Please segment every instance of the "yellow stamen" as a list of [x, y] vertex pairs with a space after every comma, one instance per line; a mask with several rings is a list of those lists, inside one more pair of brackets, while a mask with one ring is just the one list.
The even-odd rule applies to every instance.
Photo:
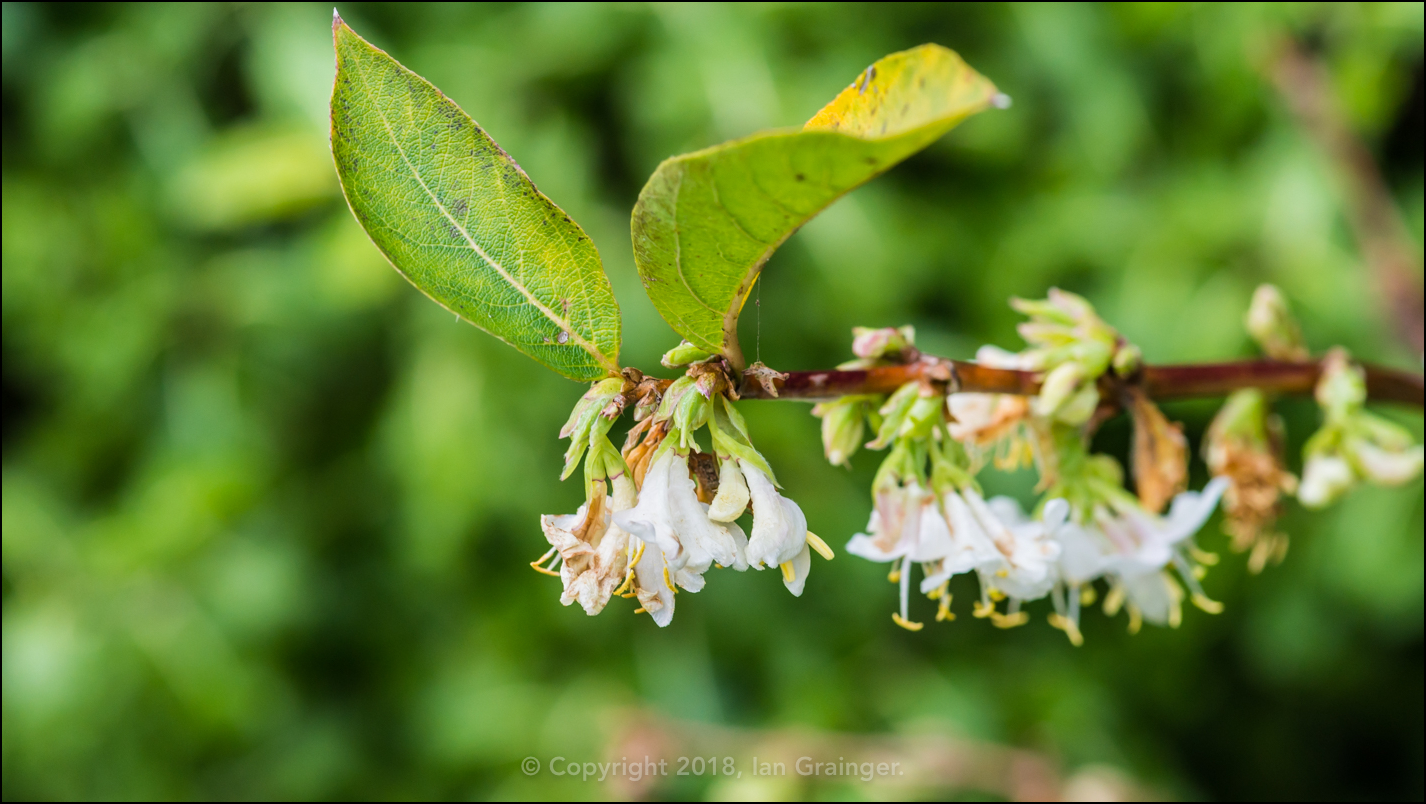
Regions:
[[636, 614], [647, 613], [647, 610], [642, 606], [635, 609], [634, 612]]
[[1182, 603], [1184, 596], [1183, 590], [1175, 580], [1165, 571], [1162, 575], [1168, 587], [1171, 602], [1169, 611], [1168, 624], [1170, 628], [1178, 628], [1182, 621]]
[[944, 582], [938, 587], [927, 594], [928, 599], [935, 600], [939, 599], [948, 594], [949, 581]]
[[831, 560], [835, 557], [835, 553], [823, 540], [814, 533], [807, 531], [807, 543], [822, 556], [826, 560]]
[[919, 631], [924, 627], [923, 623], [909, 621], [904, 618], [897, 612], [893, 612], [892, 619], [896, 624], [909, 631]]
[[1082, 646], [1083, 642], [1083, 637], [1076, 623], [1072, 620], [1057, 613], [1051, 613], [1048, 617], [1049, 625], [1065, 632], [1073, 646], [1078, 647]]
[[1008, 629], [1026, 624], [1029, 620], [1029, 616], [1027, 612], [1021, 611], [1014, 614], [1006, 614], [992, 613], [990, 617], [992, 624], [999, 628]]
[[942, 593], [939, 600], [936, 618], [936, 622], [945, 621], [950, 621], [955, 619], [955, 614], [950, 611], [952, 595], [947, 593], [944, 586], [938, 591]]
[[1125, 601], [1125, 592], [1123, 586], [1116, 583], [1112, 586], [1105, 599], [1103, 609], [1106, 616], [1114, 617], [1119, 612]]
[[663, 576], [668, 589], [675, 594], [679, 593], [676, 587], [675, 587], [671, 578], [669, 570], [666, 565], [663, 571]]
[[996, 588], [989, 588], [988, 594], [991, 600], [998, 602], [1005, 599], [1005, 594]]
[[629, 562], [629, 566], [634, 566], [638, 564], [642, 557], [647, 546], [647, 543], [641, 542], [637, 550], [632, 558]]
[[1128, 634], [1135, 635], [1140, 631], [1142, 624], [1142, 616], [1139, 609], [1135, 606], [1131, 604], [1127, 606], [1129, 619]]
[[1093, 604], [1097, 598], [1097, 593], [1095, 589], [1091, 584], [1083, 587], [1080, 593], [1081, 606], [1089, 606]]
[[892, 583], [899, 583], [900, 577], [900, 563], [893, 561], [892, 568], [888, 576], [888, 581]]
[[1002, 568], [995, 573], [996, 577], [1004, 578], [1008, 576], [1008, 570]]
[[1192, 603], [1200, 609], [1210, 614], [1218, 614], [1222, 612], [1224, 608], [1222, 603], [1211, 599], [1200, 593], [1194, 593], [1191, 599]]
[[791, 562], [785, 562], [779, 565], [785, 582], [792, 583], [795, 579], [795, 573], [794, 568]]
[[1189, 546], [1189, 553], [1195, 560], [1204, 565], [1213, 566], [1219, 563], [1220, 558], [1218, 554], [1211, 552], [1205, 551], [1195, 546]]
[[531, 565], [534, 570], [542, 574], [554, 577], [561, 577], [560, 573], [554, 570], [532, 563]]
[[625, 577], [621, 585], [611, 592], [611, 596], [622, 596], [627, 589], [631, 586], [634, 576], [634, 571], [631, 567], [627, 572]]
[[973, 608], [973, 616], [977, 618], [984, 618], [996, 615], [995, 605], [993, 602], [983, 601], [977, 601]]
[[554, 577], [560, 577], [560, 573], [551, 569], [541, 566], [556, 553], [557, 549], [552, 547], [536, 561], [530, 562], [530, 566], [538, 572]]
[[1207, 576], [1207, 566], [1201, 565], [1194, 565], [1192, 569], [1192, 573], [1195, 579], [1201, 580]]

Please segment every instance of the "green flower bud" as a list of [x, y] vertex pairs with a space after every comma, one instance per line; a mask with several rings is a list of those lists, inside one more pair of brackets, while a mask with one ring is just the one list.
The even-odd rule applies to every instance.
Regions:
[[679, 345], [665, 353], [661, 359], [661, 364], [667, 368], [674, 368], [693, 363], [699, 363], [711, 358], [713, 354], [686, 341], [682, 341]]
[[1245, 326], [1248, 332], [1270, 358], [1282, 360], [1306, 360], [1308, 355], [1299, 326], [1290, 311], [1287, 301], [1279, 289], [1270, 284], [1262, 284], [1256, 290], [1245, 318]]
[[830, 464], [840, 466], [850, 466], [850, 458], [861, 447], [865, 429], [865, 422], [868, 410], [879, 397], [866, 395], [845, 396], [835, 401], [820, 403], [813, 408], [813, 415], [822, 418], [821, 429], [825, 455]]

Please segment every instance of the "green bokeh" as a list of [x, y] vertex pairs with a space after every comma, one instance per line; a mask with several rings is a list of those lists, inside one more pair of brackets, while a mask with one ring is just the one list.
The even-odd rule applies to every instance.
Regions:
[[[1226, 555], [1205, 583], [1227, 613], [1186, 612], [1183, 628], [1125, 635], [1124, 622], [1089, 613], [1080, 650], [1042, 622], [1004, 633], [968, 616], [912, 635], [894, 627], [885, 568], [845, 556], [815, 566], [804, 597], [793, 600], [771, 574], [718, 572], [663, 631], [619, 600], [597, 619], [558, 605], [556, 583], [525, 567], [544, 550], [537, 515], [573, 511], [581, 491], [557, 480], [563, 448], [555, 434], [581, 390], [441, 310], [399, 279], [365, 238], [340, 197], [327, 146], [331, 6], [5, 6], [3, 14], [3, 795], [17, 798], [603, 797], [604, 787], [519, 773], [522, 756], [601, 758], [622, 708], [739, 727], [902, 733], [928, 728], [1044, 751], [1068, 770], [1104, 762], [1169, 795], [1223, 798], [1420, 798], [1423, 794], [1422, 487], [1361, 491], [1325, 514], [1288, 508], [1288, 561], [1253, 578], [1211, 525], [1199, 542]], [[1341, 342], [1363, 357], [1419, 370], [1420, 362], [1396, 342], [1343, 215], [1341, 182], [1261, 75], [1275, 40], [1293, 34], [1322, 57], [1348, 121], [1376, 156], [1419, 245], [1422, 229], [1422, 6], [414, 6], [341, 6], [344, 20], [458, 101], [596, 241], [624, 313], [623, 362], [650, 370], [676, 339], [641, 292], [629, 249], [629, 211], [645, 178], [663, 158], [769, 127], [800, 124], [878, 56], [930, 40], [954, 48], [1016, 101], [1010, 111], [988, 112], [816, 218], [774, 257], [741, 325], [744, 351], [780, 369], [823, 368], [848, 357], [850, 326], [915, 324], [922, 348], [967, 357], [981, 342], [1019, 348], [1006, 298], [1061, 286], [1084, 294], [1156, 363], [1250, 355], [1240, 317], [1257, 282], [1277, 282], [1297, 307], [1314, 350]], [[874, 455], [858, 454], [850, 474], [821, 462], [817, 423], [800, 403], [743, 404], [754, 437], [817, 532], [838, 548], [865, 522]], [[1282, 405], [1295, 446], [1315, 425], [1311, 403]], [[1170, 405], [1197, 443], [1213, 405]], [[988, 489], [1028, 497], [1033, 477], [985, 475]], [[1114, 422], [1098, 441], [1122, 455], [1128, 427]], [[662, 788], [667, 795], [735, 794], [702, 783]], [[867, 795], [856, 785], [801, 788], [813, 796]], [[1393, 412], [1419, 435], [1420, 412]]]

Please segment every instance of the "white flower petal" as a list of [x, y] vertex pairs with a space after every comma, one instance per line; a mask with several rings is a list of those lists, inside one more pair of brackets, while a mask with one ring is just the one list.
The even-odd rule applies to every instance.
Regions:
[[720, 522], [730, 522], [739, 518], [745, 509], [750, 498], [750, 493], [743, 474], [738, 467], [736, 460], [730, 458], [721, 461], [718, 491], [714, 498], [708, 515], [710, 519]]
[[952, 540], [950, 528], [933, 498], [922, 503], [915, 543], [909, 553], [912, 560], [920, 562], [930, 562], [947, 557], [955, 551], [955, 545]]
[[784, 584], [794, 596], [800, 596], [803, 590], [810, 571], [810, 547], [804, 542], [803, 549], [789, 560], [792, 568], [792, 576], [790, 580], [784, 577]]
[[1421, 473], [1423, 466], [1423, 447], [1419, 445], [1402, 450], [1387, 450], [1361, 439], [1350, 439], [1345, 448], [1355, 456], [1365, 476], [1375, 483], [1388, 486], [1396, 486], [1404, 484], [1412, 480]]
[[[638, 598], [641, 604], [660, 627], [667, 626], [673, 617], [674, 609], [674, 591], [668, 587], [665, 574], [666, 564], [662, 553], [656, 543], [646, 543], [642, 556], [635, 566], [635, 572], [638, 585]], [[637, 540], [634, 544], [636, 551], [638, 546]]]
[[1334, 455], [1317, 455], [1307, 459], [1298, 492], [1299, 501], [1308, 508], [1320, 508], [1330, 504], [1351, 488], [1355, 481], [1355, 476], [1349, 464], [1343, 459]]

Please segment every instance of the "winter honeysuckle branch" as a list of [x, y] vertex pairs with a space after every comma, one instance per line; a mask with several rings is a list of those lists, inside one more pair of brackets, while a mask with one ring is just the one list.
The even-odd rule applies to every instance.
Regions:
[[[945, 383], [960, 392], [1034, 396], [1041, 390], [1040, 372], [990, 367], [973, 362], [920, 354], [911, 363], [854, 370], [788, 371], [773, 379], [775, 394], [755, 378], [745, 378], [737, 390], [742, 398], [823, 401], [849, 395], [890, 393], [905, 383], [922, 380]], [[1151, 398], [1159, 400], [1222, 396], [1248, 387], [1283, 395], [1310, 395], [1321, 377], [1322, 361], [1287, 361], [1258, 359], [1229, 362], [1156, 366], [1144, 365], [1140, 373], [1123, 381], [1141, 386]], [[1426, 399], [1426, 388], [1422, 375], [1363, 363], [1369, 401], [1401, 403], [1421, 407]]]
[[[1195, 535], [1222, 505], [1224, 530], [1255, 572], [1284, 557], [1289, 540], [1275, 525], [1288, 499], [1312, 509], [1329, 505], [1363, 483], [1397, 487], [1419, 478], [1424, 452], [1411, 432], [1365, 408], [1369, 400], [1423, 405], [1422, 377], [1363, 364], [1339, 347], [1312, 361], [1282, 293], [1266, 284], [1255, 293], [1244, 323], [1266, 360], [1156, 367], [1078, 295], [1051, 288], [1044, 299], [1011, 299], [1026, 347], [1017, 353], [986, 344], [970, 362], [921, 354], [911, 327], [852, 330], [852, 360], [827, 371], [782, 372], [744, 359], [736, 337], [738, 318], [772, 251], [819, 211], [982, 111], [1009, 106], [1009, 98], [947, 48], [925, 44], [873, 63], [800, 129], [766, 132], [665, 160], [641, 191], [631, 219], [633, 258], [648, 297], [683, 342], [663, 355], [662, 366], [683, 372], [675, 379], [654, 378], [620, 362], [621, 316], [597, 249], [579, 226], [536, 187], [514, 160], [447, 96], [334, 18], [337, 75], [331, 103], [333, 156], [344, 193], [357, 219], [391, 263], [432, 299], [569, 379], [590, 383], [558, 435], [569, 440], [562, 478], [582, 469], [584, 502], [574, 513], [540, 517], [548, 549], [530, 565], [560, 581], [559, 600], [594, 615], [621, 598], [665, 627], [681, 594], [699, 592], [716, 571], [767, 570], [795, 596], [803, 595], [815, 554], [832, 560], [835, 551], [811, 530], [823, 514], [786, 496], [736, 404], [749, 398], [812, 400], [828, 462], [846, 467], [861, 449], [885, 451], [870, 490], [872, 512], [864, 533], [834, 535], [852, 556], [889, 564], [900, 594], [893, 621], [909, 631], [923, 628], [911, 608], [912, 587], [935, 602], [935, 621], [955, 620], [952, 593], [965, 596], [965, 574], [979, 585], [970, 613], [1006, 629], [1029, 621], [1028, 605], [1049, 598], [1048, 622], [1080, 645], [1080, 612], [1102, 594], [1105, 614], [1127, 613], [1130, 623], [1179, 624], [1183, 602], [1217, 613], [1199, 580], [1217, 558], [1194, 545]], [[1188, 489], [1190, 450], [1182, 424], [1170, 421], [1155, 401], [1198, 396], [1228, 397], [1203, 438], [1202, 456], [1213, 478], [1201, 491]], [[1277, 396], [1311, 393], [1322, 410], [1322, 425], [1305, 443], [1301, 479], [1287, 470], [1283, 421], [1272, 412]], [[1027, 512], [1016, 500], [985, 497], [976, 475], [988, 467], [1038, 471], [1040, 497]], [[1120, 411], [1132, 418], [1130, 461], [1092, 451], [1094, 428]], [[631, 418], [621, 447], [611, 440], [614, 424]]]

